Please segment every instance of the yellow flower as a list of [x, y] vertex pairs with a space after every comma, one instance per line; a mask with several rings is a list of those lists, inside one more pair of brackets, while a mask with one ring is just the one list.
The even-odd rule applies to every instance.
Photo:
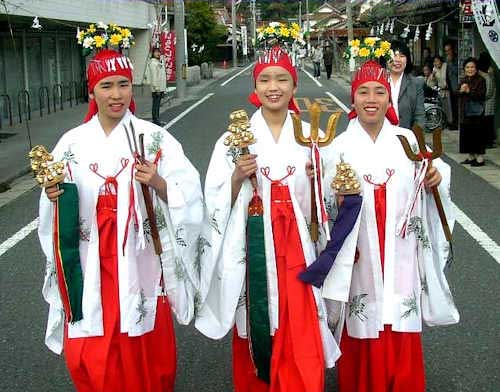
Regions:
[[285, 37], [289, 37], [290, 35], [290, 30], [289, 32], [288, 28], [284, 27], [280, 27], [280, 28], [279, 32], [281, 36]]
[[385, 55], [385, 50], [381, 48], [377, 48], [374, 53], [376, 58], [379, 58]]
[[264, 28], [262, 27], [258, 27], [260, 28], [257, 28], [256, 32], [257, 30], [257, 33], [260, 33], [264, 31]]
[[298, 39], [300, 36], [300, 32], [295, 30], [292, 30], [291, 33], [292, 38], [294, 39]]
[[360, 41], [359, 39], [355, 39], [351, 41], [350, 41], [349, 45], [355, 47], [359, 47], [360, 45]]
[[102, 36], [98, 35], [97, 35], [92, 38], [94, 38], [95, 46], [96, 48], [100, 48], [104, 46], [105, 42], [105, 40]]
[[372, 47], [375, 45], [376, 39], [377, 38], [369, 37], [364, 39], [364, 43], [369, 46]]
[[292, 23], [291, 27], [292, 29], [297, 31], [298, 32], [300, 31], [300, 27], [297, 23], [293, 22], [295, 23]]
[[274, 34], [275, 32], [275, 31], [274, 27], [269, 26], [265, 29], [265, 33], [268, 34]]
[[380, 44], [380, 48], [384, 50], [384, 52], [387, 52], [391, 47], [391, 43], [387, 41], [382, 41]]
[[112, 34], [110, 38], [110, 43], [115, 46], [118, 46], [120, 43], [123, 37], [121, 34]]
[[121, 28], [120, 30], [120, 34], [125, 38], [127, 38], [131, 36], [131, 32], [130, 31], [128, 28]]
[[80, 44], [83, 40], [85, 32], [82, 30], [80, 30], [77, 35], [78, 44], [79, 42]]
[[370, 54], [370, 50], [366, 48], [361, 48], [359, 51], [359, 56], [362, 57], [368, 57]]
[[89, 25], [89, 27], [87, 31], [91, 33], [93, 33], [97, 30], [96, 29], [94, 24], [90, 24], [92, 25]]

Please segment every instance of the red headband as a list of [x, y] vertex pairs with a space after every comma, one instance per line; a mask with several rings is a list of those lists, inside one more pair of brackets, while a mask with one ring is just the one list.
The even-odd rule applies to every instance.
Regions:
[[[391, 89], [386, 70], [380, 66], [375, 60], [369, 60], [362, 65], [356, 73], [351, 84], [351, 100], [354, 104], [354, 96], [357, 89], [363, 84], [370, 81], [374, 81], [383, 85], [389, 93], [389, 100], [392, 104]], [[399, 125], [399, 120], [393, 106], [391, 104], [386, 113], [386, 118], [394, 125]], [[352, 109], [348, 116], [349, 119], [353, 119], [358, 116], [354, 108]]]
[[[297, 85], [298, 79], [297, 71], [293, 65], [287, 52], [278, 46], [275, 46], [264, 53], [258, 60], [253, 70], [254, 81], [256, 81], [260, 73], [266, 68], [270, 66], [279, 66], [289, 72], [293, 79], [294, 85]], [[249, 102], [258, 107], [262, 105], [256, 93], [254, 92], [248, 96]], [[300, 111], [293, 97], [292, 98], [289, 103], [288, 108], [298, 114]]]
[[[133, 77], [132, 72], [133, 67], [129, 58], [113, 50], [104, 49], [98, 52], [90, 62], [87, 68], [87, 82], [89, 94], [92, 93], [98, 82], [106, 77], [119, 75], [123, 76], [132, 81]], [[98, 112], [98, 108], [94, 98], [89, 101], [89, 107], [83, 123], [87, 122]], [[132, 98], [129, 108], [132, 112], [135, 112], [135, 103]]]

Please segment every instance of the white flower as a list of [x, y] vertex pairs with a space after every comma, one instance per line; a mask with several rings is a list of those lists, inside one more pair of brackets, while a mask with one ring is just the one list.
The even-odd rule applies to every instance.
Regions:
[[108, 29], [108, 26], [101, 21], [102, 22], [98, 22], [97, 27], [106, 30]]
[[198, 53], [202, 53], [204, 50], [204, 45], [201, 45], [199, 48]]
[[130, 43], [129, 38], [123, 38], [122, 41], [122, 45], [121, 43], [122, 48], [128, 48], [130, 47]]
[[268, 25], [275, 28], [276, 27], [280, 27], [281, 25], [281, 23], [279, 22], [272, 22]]
[[354, 57], [358, 56], [359, 52], [359, 47], [355, 46], [352, 46], [350, 49], [351, 56]]
[[94, 43], [94, 39], [91, 37], [86, 37], [83, 41], [83, 47], [86, 48], [90, 48], [92, 47]]
[[261, 33], [258, 33], [257, 38], [258, 40], [262, 40], [264, 39], [264, 35], [263, 32], [259, 32]]

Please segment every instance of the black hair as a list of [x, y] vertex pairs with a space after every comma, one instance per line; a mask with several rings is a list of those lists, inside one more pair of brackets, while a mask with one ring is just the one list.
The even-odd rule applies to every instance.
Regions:
[[465, 59], [463, 63], [463, 69], [465, 69], [466, 65], [471, 62], [475, 64], [477, 70], [478, 68], [478, 63], [477, 59], [473, 57], [468, 57], [470, 58]]
[[491, 65], [491, 59], [490, 55], [486, 52], [482, 52], [479, 57], [478, 62], [478, 69], [484, 72], [488, 72], [489, 69]]
[[440, 63], [444, 63], [444, 61], [443, 57], [439, 55], [435, 55], [434, 57], [433, 55], [433, 61], [436, 59], [438, 59], [442, 62]]
[[160, 52], [160, 56], [161, 54], [161, 50], [159, 49], [161, 48], [156, 47], [152, 48], [151, 53], [151, 58], [155, 57], [154, 56], [155, 51], [156, 51]]
[[394, 41], [392, 42], [391, 43], [391, 49], [395, 52], [397, 51], [406, 57], [407, 61], [406, 66], [404, 70], [405, 75], [406, 74], [410, 73], [413, 69], [413, 65], [412, 60], [411, 53], [408, 47], [404, 42], [400, 41]]

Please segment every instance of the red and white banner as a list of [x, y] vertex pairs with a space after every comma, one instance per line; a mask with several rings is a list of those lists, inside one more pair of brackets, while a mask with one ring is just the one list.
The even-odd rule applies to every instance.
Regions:
[[175, 51], [176, 44], [175, 39], [175, 32], [163, 32], [160, 39], [161, 47], [160, 45], [161, 53], [165, 60], [165, 65], [166, 71], [167, 81], [171, 82], [176, 80], [175, 71], [176, 71], [175, 64], [176, 60]]

